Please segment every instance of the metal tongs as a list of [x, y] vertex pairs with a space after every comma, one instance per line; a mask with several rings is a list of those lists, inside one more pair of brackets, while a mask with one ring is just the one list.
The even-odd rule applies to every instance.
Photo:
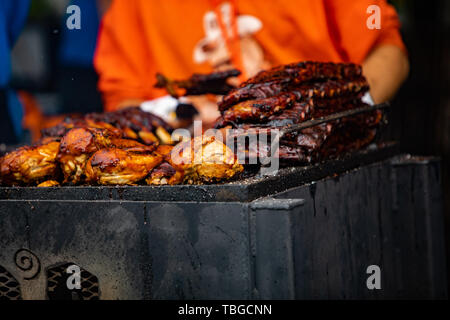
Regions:
[[[329, 115], [314, 119], [303, 122], [298, 124], [286, 126], [280, 128], [277, 134], [280, 140], [284, 135], [294, 132], [298, 132], [304, 129], [310, 128], [321, 124], [351, 116], [387, 108], [391, 106], [389, 102], [378, 104], [365, 106], [340, 112], [334, 113]], [[279, 128], [250, 128], [246, 130], [242, 132], [237, 133], [234, 137], [238, 137], [259, 134], [263, 133], [270, 134], [272, 130]]]

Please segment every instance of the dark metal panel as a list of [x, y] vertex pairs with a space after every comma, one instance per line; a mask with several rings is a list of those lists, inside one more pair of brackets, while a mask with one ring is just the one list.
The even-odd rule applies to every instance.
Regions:
[[255, 232], [251, 240], [255, 248], [254, 253], [255, 259], [254, 263], [255, 293], [255, 298], [262, 299], [295, 299], [294, 277], [293, 244], [291, 230], [292, 225], [291, 216], [297, 214], [304, 202], [302, 199], [279, 199], [268, 198], [259, 200], [250, 204], [251, 215], [254, 215], [253, 223]]
[[399, 258], [403, 280], [404, 291], [409, 293], [414, 298], [434, 298], [446, 296], [446, 262], [444, 246], [442, 196], [440, 176], [440, 163], [435, 159], [417, 157], [394, 163], [397, 179], [397, 214], [393, 223], [396, 231]]
[[[45, 276], [45, 270], [63, 263], [72, 263], [81, 267], [99, 278], [100, 284], [100, 294], [103, 299], [115, 299], [121, 297], [127, 297], [131, 299], [141, 299], [147, 297], [148, 271], [149, 265], [146, 260], [147, 249], [143, 239], [144, 217], [143, 204], [137, 203], [111, 201], [105, 202], [59, 201], [29, 201], [25, 202], [7, 201], [0, 201], [0, 206], [15, 206], [14, 214], [21, 213], [27, 215], [29, 228], [28, 237], [29, 247], [34, 255], [40, 259], [41, 271], [36, 277], [28, 293], [29, 297], [42, 299], [46, 297], [47, 280]], [[19, 234], [19, 230], [15, 230], [15, 234]]]
[[[23, 284], [28, 288], [25, 298], [44, 299], [47, 286], [45, 270], [51, 267], [70, 262], [78, 265], [91, 273], [99, 279], [100, 294], [102, 299], [204, 299], [209, 298], [222, 299], [251, 298], [250, 264], [249, 260], [247, 206], [239, 204], [221, 204], [169, 203], [165, 204], [145, 202], [107, 201], [26, 201], [2, 200], [0, 204], [0, 209], [7, 209], [7, 213], [3, 214], [0, 227], [3, 233], [10, 231], [2, 241], [2, 257], [0, 264], [15, 256], [13, 251], [21, 248], [25, 239], [26, 248], [30, 248], [34, 257], [40, 260], [40, 270], [32, 281]], [[24, 235], [24, 239], [18, 244], [18, 235]]]
[[447, 272], [447, 264], [445, 252], [445, 247], [443, 205], [444, 207], [443, 199], [442, 182], [440, 178], [441, 166], [441, 162], [437, 161], [430, 161], [429, 165], [421, 164], [425, 189], [430, 191], [423, 194], [426, 209], [425, 214], [425, 220], [426, 230], [425, 239], [430, 239], [427, 246], [428, 256], [427, 261], [429, 265], [430, 293], [430, 298], [438, 298], [445, 297], [447, 293], [447, 279], [445, 279]]
[[[3, 271], [1, 276], [5, 277], [8, 273], [11, 275], [11, 279], [22, 282], [30, 282], [24, 279], [29, 273], [19, 268], [15, 262], [15, 254], [21, 249], [28, 249], [30, 248], [27, 236], [28, 229], [27, 226], [27, 216], [25, 212], [21, 212], [17, 209], [22, 205], [18, 203], [14, 203], [7, 206], [2, 205], [0, 201], [0, 269]], [[20, 298], [23, 298], [23, 289], [19, 288], [15, 291], [21, 291]], [[6, 295], [9, 292], [4, 292], [0, 293], [0, 298], [2, 297], [2, 293]], [[0, 281], [3, 285], [5, 281]], [[6, 281], [10, 282], [10, 278]]]
[[[409, 168], [405, 166], [392, 168], [391, 163], [384, 163], [364, 167], [347, 173], [333, 179], [327, 179], [305, 186], [289, 190], [276, 197], [281, 199], [302, 198], [306, 201], [300, 212], [290, 215], [292, 225], [291, 234], [294, 265], [295, 291], [296, 298], [319, 299], [373, 299], [446, 297], [445, 282], [445, 260], [442, 233], [442, 216], [439, 183], [439, 168], [432, 165], [411, 164]], [[377, 265], [381, 268], [382, 290], [367, 290], [366, 281], [369, 276], [366, 272], [368, 265]]]
[[153, 282], [152, 287], [152, 299], [251, 299], [250, 259], [249, 254], [247, 205], [228, 203], [215, 204], [173, 203], [165, 204], [147, 204], [147, 223], [149, 230], [148, 245], [153, 268], [152, 273]]

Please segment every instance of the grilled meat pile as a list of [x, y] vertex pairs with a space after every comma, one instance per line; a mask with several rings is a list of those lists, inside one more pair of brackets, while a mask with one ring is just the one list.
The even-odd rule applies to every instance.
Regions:
[[[338, 112], [360, 107], [366, 104], [360, 99], [370, 89], [360, 66], [353, 64], [312, 62], [308, 61], [285, 65], [261, 72], [224, 96], [218, 107], [222, 114], [216, 123], [216, 128], [250, 129], [267, 128], [281, 128]], [[377, 127], [382, 118], [382, 111], [375, 111], [325, 123], [284, 136], [280, 141], [279, 154], [281, 162], [308, 163], [324, 159], [364, 147], [372, 141], [375, 136]], [[268, 150], [259, 150], [256, 146], [256, 150], [246, 150], [250, 153], [266, 154]]]
[[[60, 185], [90, 184], [95, 185], [132, 185], [140, 183], [156, 185], [188, 183], [193, 184], [225, 181], [239, 176], [243, 169], [236, 156], [227, 146], [213, 136], [202, 136], [173, 145], [170, 133], [171, 129], [161, 118], [137, 108], [127, 108], [115, 112], [99, 113], [70, 117], [53, 127], [43, 130], [40, 142], [32, 146], [21, 147], [0, 159], [0, 184], [50, 187]], [[228, 84], [227, 79], [238, 75], [239, 71], [233, 70], [205, 75], [197, 74], [185, 81], [173, 81], [159, 74], [157, 86], [166, 88], [174, 96], [210, 93], [225, 94], [218, 106], [222, 116], [215, 123], [218, 129], [230, 128], [247, 130], [256, 129], [280, 129], [331, 114], [364, 106], [361, 98], [370, 89], [359, 65], [310, 62], [301, 62], [282, 66], [261, 72], [236, 88]], [[364, 147], [373, 140], [382, 117], [382, 112], [378, 110], [373, 112], [350, 116], [284, 135], [280, 141], [278, 153], [282, 163], [311, 163]], [[246, 158], [265, 158], [273, 149], [259, 144], [245, 146]]]
[[171, 127], [161, 118], [151, 113], [142, 110], [136, 107], [131, 107], [112, 112], [98, 113], [92, 113], [82, 116], [77, 116], [67, 117], [64, 121], [53, 127], [42, 130], [42, 136], [60, 138], [66, 134], [70, 130], [75, 127], [107, 128], [113, 130], [118, 130], [127, 138], [136, 140], [148, 145], [154, 144], [159, 141], [166, 143], [171, 142], [167, 131], [171, 131]]
[[[229, 179], [244, 170], [230, 149], [220, 142], [207, 137], [200, 137], [200, 143], [194, 139], [191, 144], [187, 140], [172, 147], [169, 131], [169, 126], [160, 118], [136, 108], [130, 109], [101, 114], [89, 114], [83, 117], [69, 118], [54, 127], [44, 130], [42, 139], [34, 145], [21, 147], [0, 158], [0, 184], [11, 186], [28, 186], [51, 187], [61, 185], [132, 185], [140, 183], [155, 185], [189, 183], [204, 183]], [[201, 161], [193, 161], [199, 155]], [[222, 157], [216, 156], [222, 152]]]

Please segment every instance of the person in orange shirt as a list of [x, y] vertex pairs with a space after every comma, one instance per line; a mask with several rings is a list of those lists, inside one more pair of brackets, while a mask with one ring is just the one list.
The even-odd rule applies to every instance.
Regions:
[[[95, 57], [95, 66], [100, 76], [99, 88], [103, 95], [106, 110], [113, 110], [161, 97], [166, 94], [162, 89], [154, 88], [155, 74], [159, 72], [176, 79], [185, 79], [195, 72], [204, 73], [234, 67], [241, 69], [244, 78], [252, 76], [259, 71], [277, 65], [306, 60], [340, 62], [354, 62], [363, 66], [363, 71], [369, 82], [371, 98], [377, 103], [391, 99], [409, 74], [407, 52], [399, 31], [400, 23], [395, 9], [384, 0], [259, 0], [198, 0], [194, 1], [178, 0], [114, 0], [102, 22]], [[215, 118], [217, 110], [200, 110], [204, 118]]]

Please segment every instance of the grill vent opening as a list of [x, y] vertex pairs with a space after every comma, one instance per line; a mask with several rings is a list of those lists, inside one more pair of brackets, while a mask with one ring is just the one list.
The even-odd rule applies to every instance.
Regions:
[[17, 280], [13, 277], [11, 273], [7, 271], [4, 267], [0, 265], [0, 300], [22, 300], [20, 288], [20, 285]]
[[50, 300], [99, 300], [100, 296], [98, 278], [94, 275], [80, 267], [80, 281], [81, 289], [69, 289], [67, 283], [68, 278], [73, 274], [67, 272], [67, 268], [77, 264], [71, 263], [64, 263], [64, 264], [53, 267], [47, 269], [47, 298]]

